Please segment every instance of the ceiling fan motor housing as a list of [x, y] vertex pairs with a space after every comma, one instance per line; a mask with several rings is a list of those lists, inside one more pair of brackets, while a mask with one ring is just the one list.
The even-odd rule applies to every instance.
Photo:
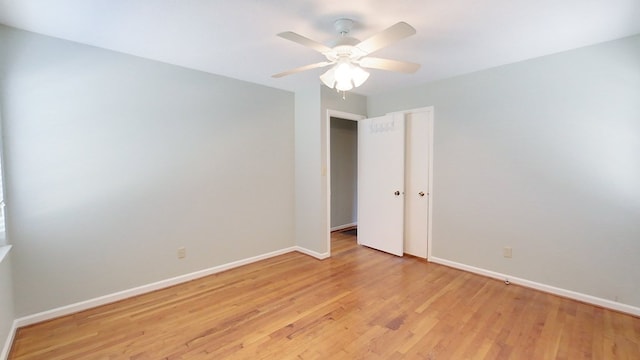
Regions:
[[348, 35], [353, 27], [353, 20], [344, 18], [343, 19], [339, 19], [334, 22], [334, 26], [337, 32], [341, 35], [328, 45], [333, 49], [329, 52], [324, 54], [329, 61], [336, 61], [340, 59], [347, 59], [355, 61], [366, 54], [355, 47], [361, 41]]

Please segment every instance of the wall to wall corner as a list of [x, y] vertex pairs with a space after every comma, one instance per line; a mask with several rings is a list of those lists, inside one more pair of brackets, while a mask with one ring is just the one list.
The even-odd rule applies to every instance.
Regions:
[[[368, 97], [368, 110], [370, 117], [405, 109], [434, 106], [433, 256], [458, 264], [508, 275], [622, 304], [640, 309], [640, 274], [637, 270], [640, 243], [640, 101], [640, 35], [508, 65], [410, 88]], [[513, 258], [503, 258], [503, 247], [512, 247]]]
[[321, 180], [320, 147], [321, 115], [321, 91], [319, 85], [296, 91], [295, 96], [295, 222], [295, 231], [296, 245], [318, 257], [325, 257], [326, 249], [320, 245], [321, 241], [319, 237], [321, 231], [321, 200], [320, 196]]

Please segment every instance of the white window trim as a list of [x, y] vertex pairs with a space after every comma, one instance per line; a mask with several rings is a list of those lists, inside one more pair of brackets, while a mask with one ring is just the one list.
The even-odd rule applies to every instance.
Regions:
[[2, 245], [4, 246], [0, 246], [0, 263], [1, 263], [9, 252], [12, 247], [11, 245]]

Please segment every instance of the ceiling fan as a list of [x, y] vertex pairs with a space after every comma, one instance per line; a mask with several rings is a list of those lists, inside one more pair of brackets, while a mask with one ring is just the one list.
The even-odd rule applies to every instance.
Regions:
[[353, 26], [353, 19], [338, 19], [334, 25], [339, 34], [338, 38], [328, 46], [315, 41], [290, 31], [279, 33], [278, 36], [310, 48], [326, 56], [326, 61], [310, 64], [273, 75], [274, 79], [304, 71], [334, 65], [333, 67], [320, 76], [320, 80], [327, 86], [344, 92], [361, 85], [368, 79], [369, 73], [362, 68], [378, 69], [406, 73], [414, 73], [420, 68], [419, 64], [402, 61], [372, 57], [367, 55], [391, 44], [416, 33], [415, 29], [410, 25], [404, 22], [400, 22], [363, 41], [350, 37], [349, 33]]

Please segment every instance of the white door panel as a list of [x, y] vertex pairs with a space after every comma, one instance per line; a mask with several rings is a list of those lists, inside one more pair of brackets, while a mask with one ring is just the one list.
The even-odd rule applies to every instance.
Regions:
[[404, 217], [405, 135], [405, 123], [403, 114], [393, 114], [375, 118], [366, 119], [358, 121], [358, 243], [363, 245], [399, 256], [403, 256], [404, 234]]
[[405, 227], [404, 252], [422, 258], [427, 258], [428, 211], [429, 195], [429, 146], [430, 112], [416, 112], [407, 114], [406, 119], [406, 165], [405, 176], [406, 182], [405, 187], [406, 191], [405, 198]]

